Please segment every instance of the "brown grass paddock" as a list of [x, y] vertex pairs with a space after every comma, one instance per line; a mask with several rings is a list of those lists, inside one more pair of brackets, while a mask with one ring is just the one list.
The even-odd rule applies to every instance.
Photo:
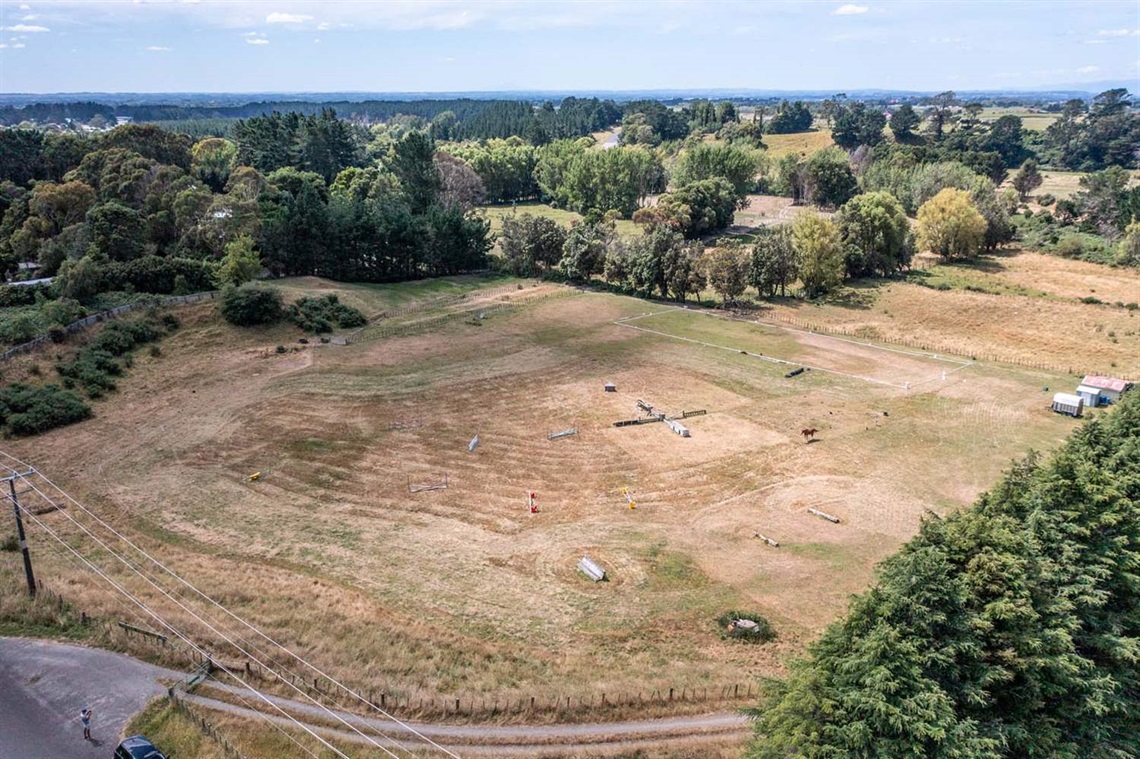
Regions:
[[[161, 359], [140, 360], [88, 423], [5, 445], [200, 588], [346, 685], [404, 703], [528, 703], [533, 695], [584, 702], [695, 687], [719, 694], [724, 685], [776, 674], [872, 580], [874, 566], [914, 533], [921, 519], [968, 505], [1017, 455], [1054, 446], [1076, 423], [1046, 411], [1050, 388], [1071, 380], [1057, 372], [1007, 367], [673, 309], [622, 296], [576, 291], [550, 298], [535, 295], [475, 326], [460, 318], [352, 345], [309, 345], [278, 355], [272, 346], [297, 343], [291, 327], [248, 332], [225, 325], [207, 305], [182, 309], [184, 328], [164, 342]], [[33, 524], [29, 535], [39, 574], [56, 592], [94, 617], [137, 621], [93, 575], [50, 547], [42, 528]], [[245, 658], [95, 548], [62, 513], [40, 517], [170, 618], [181, 621], [227, 662]], [[713, 620], [730, 608], [759, 612], [772, 622], [779, 637], [765, 646], [723, 640]], [[705, 408], [709, 414], [685, 420], [693, 437], [681, 438], [659, 423], [614, 429], [612, 422], [636, 416], [639, 397], [670, 413]], [[591, 583], [575, 569], [583, 554], [603, 565], [611, 581]], [[431, 481], [446, 473], [448, 489], [409, 494], [407, 482]], [[18, 553], [0, 553], [2, 576], [19, 579]], [[810, 516], [808, 507], [841, 517], [838, 525]], [[572, 427], [580, 434], [552, 442], [547, 433]], [[233, 622], [206, 608], [221, 629], [235, 631]], [[538, 493], [539, 514], [525, 509], [528, 491]], [[809, 426], [820, 430], [809, 446], [798, 433]], [[778, 549], [756, 540], [756, 531], [777, 539]], [[788, 379], [791, 366], [813, 366], [813, 370]], [[483, 443], [470, 454], [466, 444], [477, 431]]]

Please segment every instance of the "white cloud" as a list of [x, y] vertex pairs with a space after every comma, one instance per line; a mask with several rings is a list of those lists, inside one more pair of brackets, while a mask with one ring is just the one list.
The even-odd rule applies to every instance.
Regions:
[[320, 31], [324, 31], [328, 30], [332, 28], [331, 24], [327, 22], [320, 22], [316, 28]]
[[1140, 36], [1140, 29], [1134, 29], [1120, 28], [1122, 29], [1102, 30], [1097, 31], [1099, 36], [1108, 37], [1117, 37]]
[[265, 45], [269, 44], [269, 40], [264, 38], [257, 38], [247, 37], [245, 41], [247, 44], [254, 45]]
[[315, 38], [314, 40], [314, 44], [319, 44], [321, 43], [321, 39], [319, 38]]
[[833, 13], [833, 15], [860, 15], [868, 12], [869, 8], [868, 6], [862, 6], [850, 3], [846, 3], [837, 8]]
[[23, 11], [31, 10], [30, 6], [26, 4], [21, 4], [19, 7], [20, 10], [25, 10]]
[[152, 45], [147, 47], [146, 46], [146, 51], [155, 52], [161, 52], [170, 51], [172, 48], [164, 46], [158, 46]]
[[295, 14], [274, 12], [267, 15], [265, 22], [271, 24], [299, 24], [313, 19], [313, 16], [304, 14]]
[[1084, 43], [1091, 45], [1097, 45], [1106, 44], [1106, 40], [1100, 39], [1093, 39], [1089, 40], [1085, 40]]
[[30, 33], [41, 33], [50, 32], [49, 28], [42, 26], [21, 24], [17, 24], [12, 26], [0, 27], [0, 31], [4, 31]]
[[39, 17], [35, 14], [28, 14], [21, 17], [20, 21], [34, 21]]
[[1077, 69], [1077, 73], [1087, 74], [1096, 72], [1100, 70], [1100, 67], [1095, 65], [1087, 65], [1089, 66], [1084, 66]]

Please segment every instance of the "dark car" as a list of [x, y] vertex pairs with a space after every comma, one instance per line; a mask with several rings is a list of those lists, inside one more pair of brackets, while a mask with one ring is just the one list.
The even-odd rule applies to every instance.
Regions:
[[141, 735], [137, 735], [128, 738], [121, 742], [115, 752], [114, 759], [167, 759], [148, 739]]

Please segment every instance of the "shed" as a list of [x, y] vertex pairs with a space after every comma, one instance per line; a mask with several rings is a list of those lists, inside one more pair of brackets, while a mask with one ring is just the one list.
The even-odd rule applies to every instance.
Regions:
[[1053, 398], [1052, 407], [1053, 412], [1069, 415], [1073, 417], [1080, 417], [1082, 413], [1084, 402], [1083, 396], [1064, 393], [1056, 393]]
[[1098, 390], [1097, 403], [1087, 405], [1107, 405], [1118, 401], [1123, 393], [1127, 392], [1132, 387], [1132, 383], [1122, 379], [1097, 375], [1087, 375], [1082, 379], [1081, 386]]
[[1081, 384], [1076, 389], [1076, 395], [1080, 396], [1084, 402], [1084, 405], [1091, 408], [1098, 406], [1100, 402], [1100, 389]]
[[607, 382], [604, 386], [604, 392], [616, 392], [616, 385], [611, 382]]

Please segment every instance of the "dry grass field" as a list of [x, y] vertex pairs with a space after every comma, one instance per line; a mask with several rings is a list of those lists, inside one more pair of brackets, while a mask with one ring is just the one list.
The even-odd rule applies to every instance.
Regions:
[[1043, 131], [1059, 118], [1059, 114], [1045, 112], [1035, 108], [1019, 107], [988, 107], [983, 109], [980, 117], [982, 121], [991, 122], [1003, 116], [1010, 115], [1021, 118], [1023, 127], [1031, 131]]
[[809, 155], [834, 144], [832, 140], [830, 131], [823, 129], [808, 132], [788, 134], [763, 134], [763, 141], [767, 148], [766, 155], [774, 160], [790, 153], [799, 153]]
[[[498, 233], [502, 228], [502, 219], [506, 216], [516, 213], [520, 214], [529, 213], [533, 215], [547, 217], [566, 227], [582, 219], [582, 215], [576, 212], [563, 209], [557, 209], [547, 204], [536, 202], [527, 202], [506, 206], [485, 206], [480, 210], [490, 222], [492, 233]], [[622, 236], [638, 236], [642, 234], [642, 228], [627, 219], [621, 219], [616, 222], [616, 232]]]
[[[311, 345], [277, 354], [275, 345], [297, 345], [292, 328], [254, 331], [232, 329], [205, 306], [183, 309], [184, 328], [164, 342], [161, 358], [143, 357], [89, 422], [6, 445], [231, 608], [350, 684], [399, 696], [580, 696], [747, 682], [776, 673], [873, 578], [873, 566], [913, 534], [924, 515], [961, 508], [994, 482], [1013, 457], [1055, 445], [1075, 424], [1046, 410], [1050, 388], [1072, 384], [1061, 375], [943, 359], [598, 293], [575, 292], [543, 300], [544, 286], [531, 288], [529, 305], [490, 314], [479, 326], [455, 320], [423, 333], [346, 345]], [[883, 288], [867, 306], [778, 306], [791, 314], [833, 324], [865, 323], [885, 333], [930, 333], [966, 351], [981, 341], [1032, 354], [1073, 350], [1136, 369], [1136, 337], [1123, 335], [1129, 312], [1054, 299], [996, 296], [898, 283]], [[36, 526], [31, 537], [44, 582], [89, 612], [135, 621], [136, 616], [46, 544]], [[288, 292], [333, 291], [373, 313], [410, 298], [501, 284], [458, 278], [442, 284], [360, 287], [310, 280], [287, 281]], [[758, 612], [771, 619], [779, 638], [766, 646], [741, 645], [721, 639], [713, 619], [730, 608]], [[671, 412], [705, 408], [709, 414], [685, 420], [693, 435], [684, 440], [659, 423], [616, 429], [611, 422], [638, 416], [637, 398]], [[593, 585], [574, 568], [584, 554], [608, 569], [610, 581]], [[1091, 331], [1096, 320], [1119, 325], [1120, 343], [1111, 343]], [[408, 484], [433, 482], [447, 475], [448, 489], [409, 494]], [[813, 368], [794, 378], [774, 358]], [[811, 506], [841, 517], [835, 525], [807, 514]], [[65, 515], [46, 516], [47, 524], [68, 533]], [[539, 514], [526, 511], [526, 492], [538, 493]], [[781, 541], [775, 550], [753, 537], [758, 530]], [[579, 435], [552, 441], [547, 434], [573, 427]], [[806, 445], [799, 433], [817, 427], [818, 441]]]

